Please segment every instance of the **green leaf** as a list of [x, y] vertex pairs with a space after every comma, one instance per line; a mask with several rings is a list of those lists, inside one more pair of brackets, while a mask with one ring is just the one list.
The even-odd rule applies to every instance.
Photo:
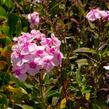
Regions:
[[9, 35], [9, 26], [5, 25], [0, 25], [0, 34], [4, 33], [5, 35]]
[[9, 31], [10, 35], [15, 34], [16, 30], [16, 26], [19, 19], [19, 16], [15, 14], [10, 14], [8, 18], [8, 22], [10, 29], [9, 27]]
[[6, 83], [7, 85], [10, 80], [10, 75], [6, 72], [0, 72], [0, 84], [6, 85]]
[[78, 65], [80, 67], [84, 65], [88, 65], [88, 60], [86, 59], [79, 59], [77, 60], [76, 61], [76, 62]]
[[102, 108], [98, 105], [93, 103], [93, 105], [92, 103], [93, 109], [100, 109]]
[[5, 68], [7, 64], [5, 61], [0, 61], [0, 70], [6, 69]]
[[81, 85], [81, 80], [82, 82], [81, 78], [82, 79], [79, 68], [76, 73], [76, 80], [79, 85]]
[[89, 53], [96, 54], [96, 51], [92, 49], [84, 47], [83, 48], [79, 48], [73, 51], [75, 53]]
[[49, 3], [50, 13], [51, 17], [52, 16], [56, 14], [58, 12], [59, 8], [59, 3], [58, 3], [54, 0], [52, 0], [50, 4]]
[[64, 10], [65, 8], [65, 4], [61, 4], [60, 3], [59, 8]]
[[44, 79], [45, 83], [45, 84], [49, 84], [50, 82], [50, 80], [49, 75], [46, 74]]
[[4, 3], [8, 0], [0, 0]]
[[56, 97], [52, 97], [52, 105], [55, 106], [57, 102], [58, 98]]
[[18, 106], [22, 108], [23, 109], [35, 109], [31, 106], [27, 105], [15, 104]]
[[6, 45], [10, 43], [11, 43], [11, 39], [8, 37], [4, 37], [6, 38], [0, 38], [0, 43]]
[[3, 104], [7, 105], [8, 104], [8, 100], [6, 96], [4, 94], [0, 94], [0, 104], [3, 105]]
[[7, 19], [7, 14], [5, 9], [1, 6], [0, 7], [0, 20]]
[[8, 9], [13, 8], [14, 8], [14, 4], [13, 0], [1, 0], [3, 6], [4, 4]]
[[17, 36], [21, 34], [22, 28], [21, 20], [19, 19], [16, 25], [16, 31], [15, 32]]
[[22, 108], [25, 109], [33, 109], [33, 107], [27, 105], [23, 105]]
[[52, 90], [48, 92], [48, 98], [52, 96], [57, 96], [58, 98], [59, 94], [59, 91], [57, 90]]
[[91, 108], [96, 109], [108, 109], [108, 105], [107, 107], [105, 100], [95, 100], [92, 104], [93, 107]]
[[89, 24], [92, 29], [95, 29], [96, 28], [95, 24], [89, 21]]
[[24, 84], [27, 89], [29, 89], [33, 90], [33, 85], [29, 84], [28, 85], [25, 81]]

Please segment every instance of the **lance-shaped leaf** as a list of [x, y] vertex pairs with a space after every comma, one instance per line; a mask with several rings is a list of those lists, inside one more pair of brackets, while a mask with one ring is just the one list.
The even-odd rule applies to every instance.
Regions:
[[73, 51], [75, 53], [89, 53], [96, 54], [96, 51], [92, 49], [84, 47], [80, 48], [79, 48]]
[[88, 65], [88, 60], [86, 59], [79, 59], [77, 60], [76, 61], [76, 62], [78, 65], [80, 67], [84, 65]]
[[2, 7], [0, 5], [0, 20], [6, 20], [7, 19], [7, 15], [6, 10]]

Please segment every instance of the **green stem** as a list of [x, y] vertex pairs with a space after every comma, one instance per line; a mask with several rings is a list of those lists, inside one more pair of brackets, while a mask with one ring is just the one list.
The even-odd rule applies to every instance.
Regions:
[[47, 109], [47, 108], [44, 96], [43, 90], [44, 86], [43, 88], [43, 82], [42, 78], [43, 74], [40, 73], [39, 80], [40, 84], [39, 85], [40, 93], [40, 97], [42, 109]]

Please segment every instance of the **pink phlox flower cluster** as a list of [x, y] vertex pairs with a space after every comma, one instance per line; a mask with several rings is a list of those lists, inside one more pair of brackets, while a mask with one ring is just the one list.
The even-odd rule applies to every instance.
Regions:
[[38, 25], [40, 20], [39, 13], [38, 12], [34, 12], [29, 14], [28, 15], [28, 20], [30, 24], [30, 27], [33, 28], [37, 25]]
[[13, 39], [15, 43], [12, 47], [11, 61], [13, 68], [14, 76], [19, 79], [25, 81], [27, 77], [27, 75], [35, 76], [36, 74], [40, 72], [40, 70], [44, 70], [48, 72], [50, 72], [55, 66], [59, 66], [61, 65], [63, 56], [60, 50], [60, 47], [61, 43], [59, 39], [53, 34], [51, 34], [51, 38], [48, 38], [42, 33], [38, 30], [33, 30], [29, 33], [24, 33], [19, 37], [14, 37]]
[[103, 10], [101, 10], [97, 8], [95, 9], [90, 10], [86, 16], [86, 17], [89, 21], [93, 21], [92, 22], [96, 20], [101, 19], [106, 21], [109, 20], [109, 11]]

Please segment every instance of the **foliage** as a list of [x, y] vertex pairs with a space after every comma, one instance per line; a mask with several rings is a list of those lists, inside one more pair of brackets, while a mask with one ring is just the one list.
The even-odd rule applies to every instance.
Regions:
[[[97, 8], [104, 10], [109, 10], [109, 4], [107, 0], [46, 0], [41, 0], [41, 2], [37, 2], [37, 0], [0, 0], [0, 109], [8, 109], [8, 107], [15, 109], [107, 109], [109, 104], [109, 73], [102, 67], [109, 64], [109, 40], [108, 38], [109, 34], [108, 29], [109, 31], [109, 22], [102, 23], [102, 21], [90, 22], [85, 18], [90, 9]], [[27, 17], [28, 14], [34, 12], [34, 11], [38, 12], [40, 16], [40, 20], [39, 25], [35, 27], [37, 29], [48, 36], [53, 32], [61, 41], [61, 50], [64, 56], [64, 58], [61, 67], [54, 68], [51, 72], [47, 73], [43, 73], [38, 74], [34, 77], [35, 76], [29, 76], [25, 82], [20, 81], [13, 77], [13, 73], [12, 66], [10, 60], [11, 48], [13, 44], [13, 37], [17, 37], [23, 32], [30, 32], [31, 30]]]

